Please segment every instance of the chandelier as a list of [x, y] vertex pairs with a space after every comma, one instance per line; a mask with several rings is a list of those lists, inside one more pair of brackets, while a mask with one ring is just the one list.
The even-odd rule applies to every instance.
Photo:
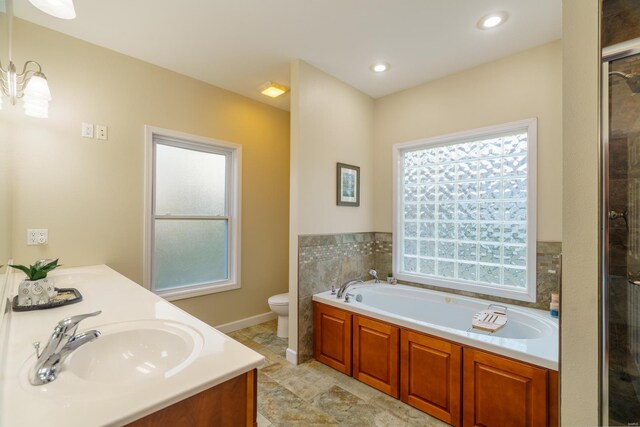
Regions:
[[[9, 54], [8, 65], [4, 68], [0, 60], [0, 110], [3, 105], [3, 98], [7, 97], [11, 105], [16, 105], [20, 100], [23, 104], [25, 114], [32, 117], [47, 118], [49, 102], [52, 98], [45, 75], [39, 63], [33, 60], [28, 60], [20, 70], [12, 61], [12, 46], [13, 0], [6, 0], [6, 6], [7, 24], [9, 36]], [[75, 19], [75, 11], [72, 0], [28, 0], [37, 8], [53, 16], [64, 19]]]

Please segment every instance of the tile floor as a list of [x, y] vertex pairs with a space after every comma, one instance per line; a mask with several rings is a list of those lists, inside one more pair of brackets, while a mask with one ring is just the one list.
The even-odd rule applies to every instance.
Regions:
[[442, 422], [314, 360], [297, 366], [292, 365], [285, 360], [287, 340], [276, 337], [276, 322], [272, 321], [230, 333], [229, 336], [267, 357], [267, 365], [258, 371], [258, 427], [321, 426], [386, 426], [393, 427], [412, 426], [439, 427], [448, 425]]

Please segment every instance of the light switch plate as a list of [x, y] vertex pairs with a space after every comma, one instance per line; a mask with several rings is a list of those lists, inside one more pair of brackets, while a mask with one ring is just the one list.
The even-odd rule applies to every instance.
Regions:
[[93, 138], [94, 134], [94, 125], [89, 123], [82, 123], [81, 132], [81, 136], [87, 138]]

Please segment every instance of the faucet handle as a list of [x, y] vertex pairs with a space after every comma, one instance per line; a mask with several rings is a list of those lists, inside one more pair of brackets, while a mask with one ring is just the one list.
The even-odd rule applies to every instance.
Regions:
[[332, 284], [331, 287], [331, 295], [336, 295], [336, 289], [335, 285]]
[[40, 343], [41, 342], [37, 341], [33, 343], [33, 346], [36, 352], [36, 358], [39, 359], [41, 355], [40, 350], [39, 352], [40, 347]]
[[100, 310], [95, 312], [91, 313], [77, 315], [66, 318], [62, 320], [58, 323], [58, 327], [63, 333], [70, 329], [76, 327], [83, 320], [87, 318], [97, 316], [103, 312]]

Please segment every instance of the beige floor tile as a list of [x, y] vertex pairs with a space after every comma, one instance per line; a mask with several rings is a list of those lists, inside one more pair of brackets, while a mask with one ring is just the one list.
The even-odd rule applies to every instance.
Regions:
[[319, 394], [328, 390], [336, 384], [331, 378], [325, 377], [312, 371], [305, 369], [299, 369], [290, 375], [283, 375], [274, 380], [279, 383], [304, 400], [309, 401]]
[[339, 425], [332, 417], [308, 403], [284, 387], [274, 381], [264, 381], [258, 385], [258, 392], [260, 397], [258, 400], [258, 410], [261, 413], [276, 426], [281, 425], [295, 426], [296, 425]]
[[271, 421], [270, 421], [260, 413], [258, 411], [257, 416], [257, 423], [258, 427], [269, 427], [272, 425]]

